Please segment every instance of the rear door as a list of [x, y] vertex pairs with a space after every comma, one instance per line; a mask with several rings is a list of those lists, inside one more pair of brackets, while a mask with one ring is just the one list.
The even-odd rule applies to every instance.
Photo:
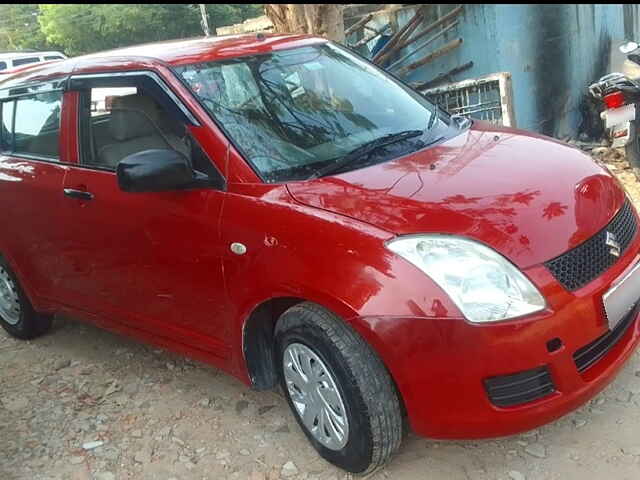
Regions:
[[155, 148], [172, 148], [188, 156], [196, 170], [221, 180], [222, 176], [204, 152], [189, 134], [189, 119], [180, 115], [180, 107], [166, 107], [176, 100], [164, 94], [158, 78], [145, 73], [128, 75], [72, 77], [71, 86], [79, 94], [80, 159], [78, 167], [72, 167], [65, 179], [66, 209], [75, 222], [65, 238], [64, 265], [60, 272], [68, 302], [91, 313], [117, 320], [135, 328], [210, 351], [222, 357], [227, 355], [226, 340], [228, 310], [221, 265], [222, 248], [218, 225], [225, 194], [219, 187], [156, 193], [126, 193], [119, 189], [115, 170], [119, 160], [135, 152]]
[[31, 87], [0, 91], [0, 226], [0, 252], [12, 262], [30, 293], [43, 298], [56, 298], [59, 279], [56, 274], [60, 266], [59, 250], [60, 238], [64, 235], [66, 222], [62, 189], [64, 177], [75, 158], [64, 146], [65, 135], [61, 133], [61, 125], [65, 118], [64, 110], [70, 104], [56, 82]]

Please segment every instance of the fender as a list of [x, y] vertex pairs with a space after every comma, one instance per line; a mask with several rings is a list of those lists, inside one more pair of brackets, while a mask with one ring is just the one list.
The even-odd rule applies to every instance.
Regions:
[[[418, 269], [385, 248], [385, 241], [393, 238], [393, 234], [357, 220], [321, 209], [300, 204], [293, 199], [283, 185], [254, 184], [230, 185], [220, 224], [223, 244], [242, 243], [246, 248], [246, 253], [238, 255], [227, 249], [223, 262], [225, 281], [230, 304], [237, 306], [229, 333], [235, 374], [247, 382], [246, 367], [242, 350], [243, 326], [255, 308], [272, 298], [291, 297], [314, 302], [334, 312], [346, 321], [365, 316], [404, 315], [412, 317], [459, 317], [460, 313], [442, 290]], [[242, 219], [251, 219], [250, 224]]]
[[28, 280], [28, 276], [23, 273], [18, 264], [10, 253], [9, 249], [7, 249], [2, 239], [0, 239], [0, 258], [5, 260], [17, 278], [23, 291], [37, 312], [44, 313], [51, 313], [55, 312], [55, 306], [50, 302], [37, 296], [34, 287]]

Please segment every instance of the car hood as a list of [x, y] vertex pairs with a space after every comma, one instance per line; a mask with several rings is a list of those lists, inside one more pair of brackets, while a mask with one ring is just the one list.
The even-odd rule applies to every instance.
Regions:
[[498, 127], [482, 122], [475, 122], [471, 128], [440, 144], [397, 159], [349, 172], [310, 181], [289, 183], [287, 187], [294, 198], [299, 202], [354, 218], [396, 234], [437, 233], [459, 235], [475, 239], [494, 248], [520, 267], [525, 268], [551, 259], [586, 240], [606, 225], [621, 206], [625, 196], [617, 180], [605, 169], [577, 149], [543, 136], [514, 129]]

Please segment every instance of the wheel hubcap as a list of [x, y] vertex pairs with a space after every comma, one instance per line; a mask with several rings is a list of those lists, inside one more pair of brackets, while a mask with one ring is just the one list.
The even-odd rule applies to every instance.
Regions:
[[329, 370], [319, 357], [307, 346], [297, 343], [292, 343], [286, 347], [283, 360], [284, 377], [289, 395], [302, 422], [314, 437], [324, 446], [333, 450], [341, 450], [348, 442], [349, 427], [343, 400], [338, 389], [335, 381]]
[[8, 323], [15, 326], [19, 321], [20, 317], [20, 305], [17, 291], [17, 287], [10, 277], [7, 271], [2, 267], [0, 267], [0, 317]]

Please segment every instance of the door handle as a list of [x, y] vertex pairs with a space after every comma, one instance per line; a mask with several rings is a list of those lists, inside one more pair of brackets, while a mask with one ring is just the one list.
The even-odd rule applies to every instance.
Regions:
[[65, 188], [64, 190], [64, 194], [69, 197], [84, 200], [90, 200], [94, 199], [94, 195], [92, 193], [85, 191], [73, 189]]

